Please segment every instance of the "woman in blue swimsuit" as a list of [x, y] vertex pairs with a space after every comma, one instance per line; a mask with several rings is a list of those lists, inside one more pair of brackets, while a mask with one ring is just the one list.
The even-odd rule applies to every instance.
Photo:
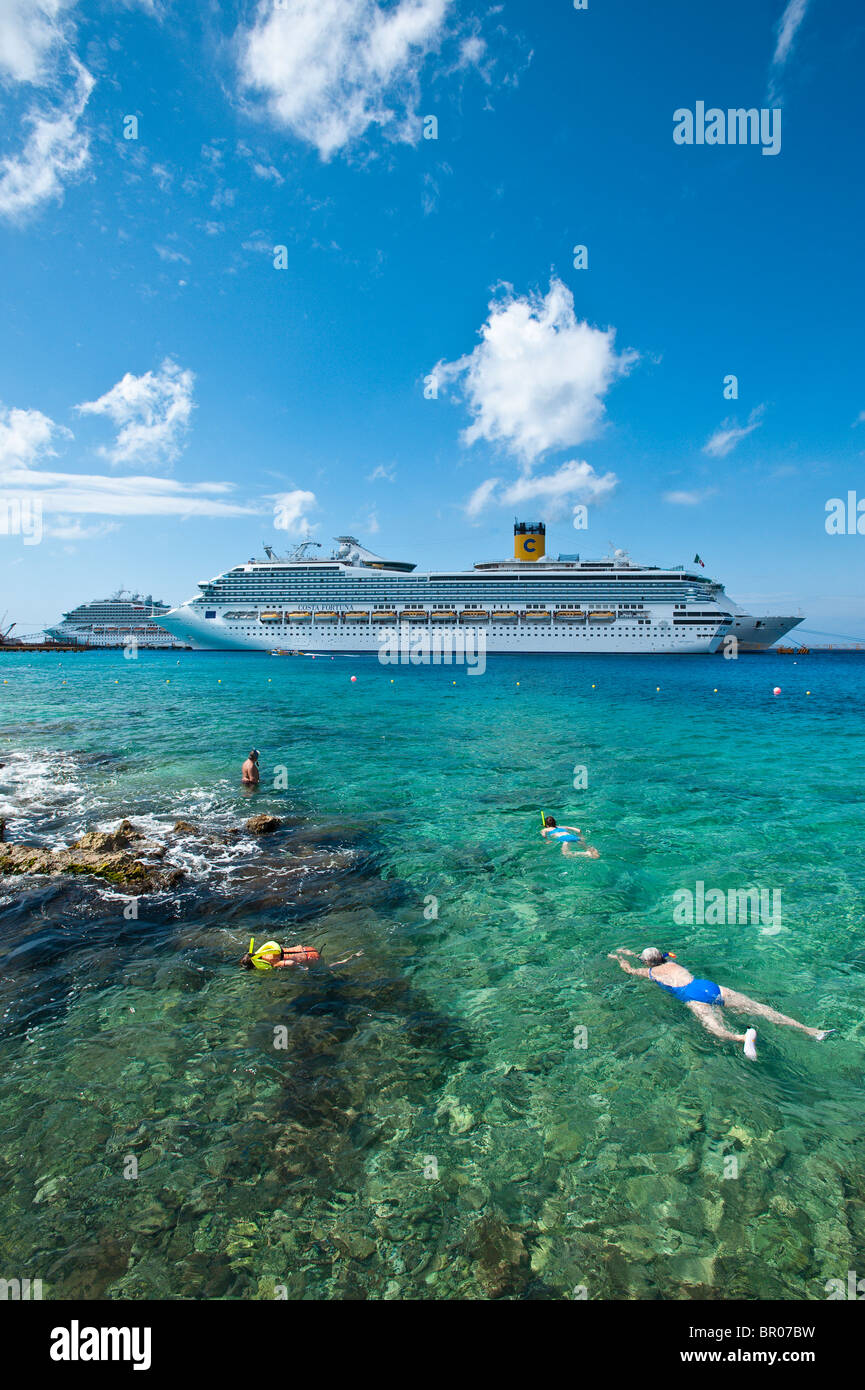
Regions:
[[746, 1056], [756, 1061], [756, 1029], [750, 1028], [743, 1034], [734, 1033], [726, 1027], [716, 1009], [723, 1006], [736, 1011], [764, 1017], [778, 1024], [798, 1029], [818, 1041], [822, 1041], [834, 1031], [811, 1028], [773, 1009], [731, 989], [704, 978], [696, 978], [670, 954], [650, 946], [643, 951], [640, 957], [647, 969], [632, 966], [622, 957], [635, 955], [623, 947], [610, 955], [629, 974], [645, 977], [686, 1004], [709, 1032], [721, 1039], [743, 1043]]
[[593, 846], [586, 846], [581, 850], [570, 846], [577, 846], [583, 843], [579, 827], [558, 826], [554, 818], [548, 815], [544, 819], [544, 826], [540, 834], [546, 839], [555, 841], [561, 844], [563, 855], [570, 856], [596, 858], [600, 857], [599, 851]]

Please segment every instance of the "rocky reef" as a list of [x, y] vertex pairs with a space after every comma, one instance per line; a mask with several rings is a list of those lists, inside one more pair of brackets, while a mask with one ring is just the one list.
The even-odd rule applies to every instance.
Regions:
[[48, 875], [67, 874], [93, 876], [133, 894], [148, 893], [176, 886], [184, 877], [183, 871], [177, 868], [165, 869], [152, 861], [162, 859], [166, 847], [150, 841], [130, 822], [124, 819], [113, 832], [90, 831], [66, 848], [52, 849], [25, 843], [0, 843], [0, 874], [39, 874]]

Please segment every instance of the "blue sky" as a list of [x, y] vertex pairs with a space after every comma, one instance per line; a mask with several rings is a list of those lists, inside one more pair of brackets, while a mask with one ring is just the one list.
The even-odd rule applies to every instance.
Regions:
[[[0, 534], [1, 604], [26, 632], [123, 583], [179, 603], [204, 579], [273, 544], [282, 551], [309, 532], [321, 543], [348, 531], [383, 553], [437, 569], [510, 554], [513, 515], [548, 520], [548, 549], [600, 555], [611, 541], [648, 563], [689, 563], [697, 551], [738, 600], [775, 612], [805, 611], [810, 629], [865, 637], [862, 535], [826, 535], [826, 500], [864, 489], [862, 98], [865, 13], [853, 0], [733, 0], [721, 8], [680, 0], [479, 4], [455, 0], [288, 0], [192, 7], [175, 0], [0, 0], [0, 314], [0, 501], [7, 516], [40, 499], [43, 539]], [[706, 108], [781, 108], [781, 151], [765, 156], [759, 144], [675, 144], [674, 111]], [[588, 505], [588, 531], [573, 530], [573, 507]], [[724, 399], [724, 377], [737, 376], [738, 399]], [[574, 267], [574, 246], [587, 247], [588, 268]]]

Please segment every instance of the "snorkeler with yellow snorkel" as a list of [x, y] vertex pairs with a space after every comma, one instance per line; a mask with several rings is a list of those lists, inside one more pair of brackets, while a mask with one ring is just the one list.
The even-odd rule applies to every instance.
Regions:
[[[274, 941], [268, 941], [255, 950], [255, 938], [251, 938], [248, 950], [239, 962], [240, 967], [246, 970], [268, 971], [291, 966], [305, 966], [318, 963], [323, 963], [321, 951], [317, 947], [300, 945], [284, 948]], [[328, 968], [333, 968], [362, 955], [361, 950], [336, 961], [328, 963]]]

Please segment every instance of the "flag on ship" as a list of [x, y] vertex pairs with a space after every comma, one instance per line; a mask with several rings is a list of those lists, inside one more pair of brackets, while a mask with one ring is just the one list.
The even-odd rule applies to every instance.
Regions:
[[701, 565], [701, 567], [705, 567], [705, 563], [698, 554], [695, 554], [694, 563], [697, 563]]

